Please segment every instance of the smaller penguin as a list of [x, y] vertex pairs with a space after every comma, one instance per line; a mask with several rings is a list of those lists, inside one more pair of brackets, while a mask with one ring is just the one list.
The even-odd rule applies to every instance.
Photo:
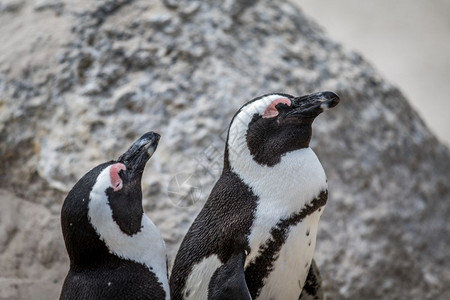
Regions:
[[233, 253], [229, 259], [221, 266], [216, 270], [212, 276], [208, 286], [208, 300], [252, 300], [251, 296], [245, 280], [244, 265], [249, 249], [246, 245], [246, 240], [242, 239], [237, 239], [235, 245]]
[[64, 202], [61, 213], [61, 225], [66, 247], [70, 260], [70, 269], [63, 284], [60, 299], [170, 299], [168, 280], [167, 261], [165, 245], [158, 229], [144, 213], [142, 205], [141, 177], [146, 164], [156, 149], [160, 138], [159, 134], [149, 131], [140, 138], [122, 155], [118, 159], [101, 164], [91, 170], [78, 181], [69, 193]]

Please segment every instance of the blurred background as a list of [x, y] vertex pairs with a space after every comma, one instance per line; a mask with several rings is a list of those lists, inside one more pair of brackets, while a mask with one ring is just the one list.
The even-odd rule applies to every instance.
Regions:
[[434, 133], [449, 146], [450, 143], [450, 0], [442, 0], [427, 1], [419, 0], [398, 0], [394, 1], [384, 0], [367, 1], [349, 0], [336, 1], [332, 0], [303, 0], [301, 6], [305, 12], [316, 20], [319, 24], [325, 28], [332, 38], [342, 43], [346, 48], [356, 50], [372, 63], [379, 72], [400, 88]]
[[[270, 92], [283, 92], [298, 95], [327, 90], [337, 92], [342, 100], [337, 107], [318, 117], [313, 126], [312, 147], [322, 162], [329, 181], [329, 199], [320, 224], [315, 255], [329, 299], [450, 299], [450, 150], [441, 141], [448, 143], [449, 47], [449, 1], [395, 1], [245, 0], [208, 1], [186, 0], [82, 0], [0, 0], [0, 299], [57, 299], [69, 265], [60, 226], [60, 212], [65, 196], [83, 174], [98, 164], [119, 157], [142, 133], [152, 130], [162, 134], [158, 149], [148, 164], [142, 180], [144, 209], [158, 227], [166, 243], [170, 265], [186, 231], [206, 200], [221, 171], [228, 124], [236, 111], [250, 99]], [[173, 184], [192, 177], [185, 187]]]

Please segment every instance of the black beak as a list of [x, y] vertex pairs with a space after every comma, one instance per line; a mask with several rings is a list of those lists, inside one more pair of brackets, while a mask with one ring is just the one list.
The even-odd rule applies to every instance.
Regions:
[[133, 143], [131, 147], [123, 154], [118, 158], [118, 162], [124, 163], [128, 170], [139, 171], [143, 171], [146, 164], [157, 148], [160, 137], [159, 133], [151, 132], [146, 133]]
[[329, 91], [325, 91], [291, 99], [292, 104], [291, 106], [293, 110], [288, 113], [285, 117], [297, 117], [314, 118], [324, 111], [334, 107], [339, 103], [340, 99], [338, 95], [334, 93]]

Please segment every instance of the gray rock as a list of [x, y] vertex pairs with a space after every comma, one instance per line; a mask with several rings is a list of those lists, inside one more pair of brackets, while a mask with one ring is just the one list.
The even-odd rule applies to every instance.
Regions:
[[39, 12], [40, 11], [49, 10], [53, 10], [56, 14], [60, 15], [63, 11], [64, 7], [64, 3], [62, 1], [58, 0], [37, 0], [34, 5], [34, 9]]
[[1, 2], [0, 5], [0, 14], [3, 13], [9, 13], [16, 12], [20, 10], [24, 3], [24, 1], [22, 0], [6, 0]]
[[[305, 17], [301, 10], [289, 1], [132, 1], [100, 1], [96, 3], [64, 0], [44, 3], [59, 3], [59, 15], [23, 2], [18, 10], [3, 10], [2, 16], [15, 23], [19, 16], [37, 21], [23, 26], [24, 33], [37, 25], [56, 24], [52, 29], [16, 44], [0, 55], [0, 188], [9, 192], [2, 192], [0, 228], [1, 254], [0, 274], [1, 298], [26, 298], [37, 290], [43, 298], [54, 298], [58, 293], [68, 266], [59, 226], [59, 211], [65, 194], [83, 173], [98, 163], [118, 156], [128, 145], [145, 131], [154, 130], [162, 134], [160, 146], [144, 173], [143, 186], [147, 212], [160, 229], [167, 243], [170, 262], [174, 257], [179, 243], [219, 175], [227, 126], [236, 109], [254, 96], [277, 91], [298, 95], [320, 90], [332, 90], [340, 94], [342, 101], [336, 109], [316, 120], [312, 145], [323, 163], [329, 177], [330, 198], [321, 222], [316, 257], [324, 282], [326, 296], [332, 299], [366, 298], [415, 299], [450, 299], [450, 228], [447, 223], [450, 212], [450, 153], [429, 131], [400, 92], [357, 54], [330, 40], [317, 24]], [[191, 187], [174, 185], [176, 178], [190, 178]], [[39, 39], [51, 42], [52, 47], [35, 47]]]

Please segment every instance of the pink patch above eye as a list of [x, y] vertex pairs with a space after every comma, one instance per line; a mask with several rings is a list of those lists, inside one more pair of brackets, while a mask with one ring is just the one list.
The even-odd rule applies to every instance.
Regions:
[[267, 108], [262, 116], [262, 118], [271, 118], [276, 117], [279, 113], [277, 109], [276, 110], [276, 105], [280, 103], [283, 103], [289, 106], [291, 106], [291, 101], [287, 98], [279, 98], [275, 100], [267, 107]]
[[123, 186], [123, 182], [119, 175], [119, 172], [122, 170], [126, 170], [126, 166], [124, 164], [120, 163], [115, 163], [117, 164], [113, 164], [110, 169], [110, 177], [111, 183], [115, 192], [121, 190]]

